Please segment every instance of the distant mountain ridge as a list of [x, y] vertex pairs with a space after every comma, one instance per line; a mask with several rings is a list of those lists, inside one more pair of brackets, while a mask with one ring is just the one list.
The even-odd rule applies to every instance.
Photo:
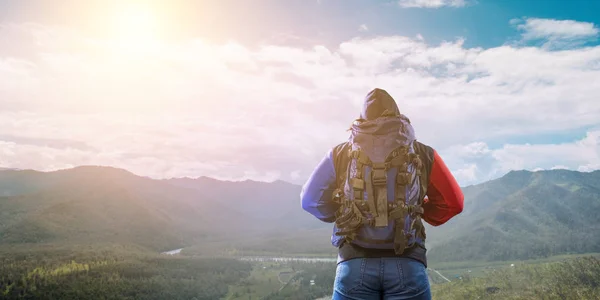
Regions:
[[431, 242], [430, 259], [439, 261], [479, 259], [484, 260], [524, 259], [568, 253], [600, 252], [600, 171], [585, 173], [565, 170], [536, 171], [512, 171], [500, 178], [477, 185], [464, 188], [465, 198], [465, 208], [463, 212], [443, 226], [430, 230]]
[[[248, 240], [253, 245], [252, 237], [271, 236], [290, 230], [314, 229], [324, 225], [312, 221], [308, 214], [298, 213], [300, 187], [281, 181], [270, 183], [252, 181], [226, 182], [208, 178], [157, 180], [136, 175], [126, 170], [108, 167], [83, 166], [54, 172], [40, 172], [29, 170], [16, 171], [10, 170], [0, 172], [0, 244], [13, 243], [43, 243], [86, 242], [93, 240], [116, 242], [131, 242], [151, 249], [162, 250], [229, 239], [236, 241]], [[113, 224], [107, 228], [104, 222]], [[264, 214], [271, 210], [273, 214]]]
[[[155, 252], [183, 247], [197, 247], [201, 253], [223, 247], [282, 253], [331, 253], [336, 250], [328, 243], [332, 225], [320, 222], [300, 208], [300, 186], [282, 181], [268, 183], [248, 180], [235, 182], [218, 180], [206, 177], [157, 180], [136, 175], [128, 171], [109, 167], [84, 166], [53, 172], [40, 172], [28, 170], [0, 170], [0, 245], [13, 244], [89, 243], [94, 242], [131, 243]], [[465, 195], [465, 207], [462, 213], [442, 226], [436, 227], [427, 226], [427, 244], [430, 259], [439, 261], [458, 260], [496, 260], [528, 258], [564, 253], [587, 252], [600, 252], [600, 171], [585, 173], [561, 170], [535, 172], [513, 171], [498, 179], [463, 188]]]

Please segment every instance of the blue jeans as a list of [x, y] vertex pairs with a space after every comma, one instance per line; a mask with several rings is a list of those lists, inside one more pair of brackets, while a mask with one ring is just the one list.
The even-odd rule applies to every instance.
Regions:
[[425, 266], [421, 262], [408, 258], [356, 258], [342, 262], [337, 265], [333, 296], [331, 300], [368, 300], [375, 299], [398, 300], [403, 299], [426, 300], [431, 300], [431, 295], [430, 286]]

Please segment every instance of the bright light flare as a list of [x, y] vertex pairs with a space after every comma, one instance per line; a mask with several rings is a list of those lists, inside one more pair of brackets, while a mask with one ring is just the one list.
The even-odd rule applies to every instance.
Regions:
[[121, 9], [114, 18], [113, 23], [114, 39], [116, 47], [121, 54], [131, 54], [135, 55], [155, 53], [160, 50], [160, 44], [159, 33], [161, 25], [153, 12], [149, 7], [139, 6], [128, 6]]

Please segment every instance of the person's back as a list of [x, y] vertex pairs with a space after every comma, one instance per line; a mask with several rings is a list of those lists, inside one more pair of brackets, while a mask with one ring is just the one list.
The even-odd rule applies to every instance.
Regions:
[[352, 124], [350, 140], [334, 147], [318, 165], [302, 189], [301, 199], [303, 208], [322, 221], [335, 224], [331, 244], [338, 248], [338, 263], [332, 299], [430, 299], [431, 295], [426, 266], [425, 230], [421, 220], [438, 227], [463, 210], [463, 195], [456, 181], [436, 151], [427, 145], [417, 142], [409, 119], [401, 113], [392, 97], [384, 90], [374, 89], [367, 96], [359, 119]]

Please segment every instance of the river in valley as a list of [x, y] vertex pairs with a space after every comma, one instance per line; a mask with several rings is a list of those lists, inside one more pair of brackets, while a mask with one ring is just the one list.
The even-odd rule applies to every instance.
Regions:
[[[283, 257], [261, 256], [246, 256], [237, 258], [243, 261], [265, 262], [269, 261], [278, 262], [306, 262], [310, 263], [319, 262], [337, 262], [336, 258], [312, 257]], [[180, 254], [183, 248], [179, 248], [181, 249], [176, 249], [169, 251], [162, 252], [161, 254], [170, 255], [175, 255]]]

